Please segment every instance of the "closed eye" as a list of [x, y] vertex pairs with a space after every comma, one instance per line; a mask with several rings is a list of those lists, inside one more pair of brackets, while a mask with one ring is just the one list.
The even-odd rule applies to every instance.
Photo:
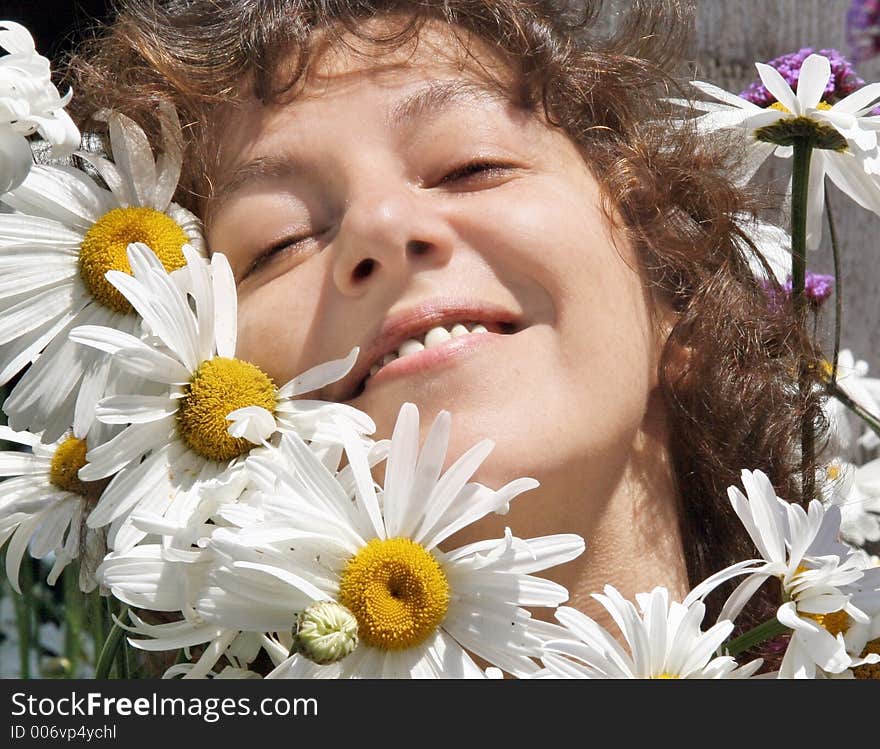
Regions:
[[318, 238], [324, 232], [319, 232], [297, 237], [288, 237], [278, 241], [260, 253], [248, 268], [243, 277], [247, 277], [258, 272], [266, 266], [292, 253], [305, 254], [305, 248], [309, 242]]
[[457, 181], [478, 178], [481, 180], [494, 178], [503, 176], [509, 173], [514, 167], [510, 164], [502, 162], [490, 161], [474, 161], [463, 165], [455, 169], [443, 177], [439, 184], [448, 184]]

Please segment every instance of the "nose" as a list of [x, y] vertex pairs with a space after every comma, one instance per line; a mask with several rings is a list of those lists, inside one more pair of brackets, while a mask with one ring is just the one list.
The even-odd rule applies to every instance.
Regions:
[[386, 183], [372, 186], [351, 197], [337, 235], [337, 249], [333, 270], [333, 281], [341, 293], [351, 296], [361, 296], [377, 284], [397, 281], [419, 270], [440, 267], [449, 261], [452, 251], [455, 234], [441, 213], [434, 197], [428, 194], [419, 194], [417, 189], [405, 184], [391, 185]]

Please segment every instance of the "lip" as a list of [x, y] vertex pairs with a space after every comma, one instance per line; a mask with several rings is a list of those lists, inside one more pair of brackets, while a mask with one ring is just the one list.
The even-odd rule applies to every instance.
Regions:
[[[406, 339], [420, 337], [432, 328], [452, 322], [466, 321], [483, 324], [489, 329], [488, 333], [470, 334], [396, 360], [383, 367], [369, 380], [374, 381], [422, 370], [435, 365], [455, 355], [497, 338], [502, 329], [514, 333], [521, 329], [519, 314], [495, 304], [472, 300], [447, 299], [430, 300], [392, 313], [386, 318], [373, 342], [366, 348], [360, 360], [346, 377], [332, 386], [333, 391], [326, 394], [333, 400], [347, 401], [356, 397], [373, 364], [381, 360], [384, 355], [397, 350]], [[342, 396], [334, 399], [333, 394]]]

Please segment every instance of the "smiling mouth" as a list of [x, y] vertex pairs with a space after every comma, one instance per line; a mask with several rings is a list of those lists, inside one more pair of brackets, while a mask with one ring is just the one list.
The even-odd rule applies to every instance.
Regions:
[[368, 382], [389, 364], [430, 349], [439, 347], [451, 341], [471, 336], [495, 333], [505, 335], [514, 334], [518, 327], [512, 322], [479, 322], [471, 320], [453, 321], [431, 327], [419, 336], [410, 337], [400, 343], [396, 349], [381, 356], [372, 364], [368, 373], [357, 386], [351, 397], [355, 398], [362, 394]]

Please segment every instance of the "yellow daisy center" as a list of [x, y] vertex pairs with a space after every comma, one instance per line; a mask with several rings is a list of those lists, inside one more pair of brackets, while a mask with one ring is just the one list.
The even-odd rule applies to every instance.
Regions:
[[[785, 113], [791, 113], [789, 109], [779, 102], [777, 101], [768, 106], [778, 111], [781, 111]], [[824, 111], [831, 110], [833, 106], [826, 102], [820, 101], [816, 108]]]
[[662, 680], [676, 679], [680, 679], [680, 675], [673, 674], [666, 672], [664, 672], [652, 678]]
[[839, 465], [835, 464], [829, 464], [826, 468], [826, 474], [829, 480], [834, 481], [838, 479], [841, 474], [841, 469]]
[[849, 628], [851, 623], [849, 615], [844, 610], [840, 610], [826, 614], [816, 614], [803, 612], [799, 612], [800, 616], [814, 621], [827, 630], [831, 635], [835, 637], [839, 634], [845, 634]]
[[[880, 679], [880, 663], [875, 664], [867, 664], [853, 668], [853, 676], [858, 679], [871, 679], [875, 680]], [[860, 656], [863, 658], [870, 654], [880, 654], [880, 639], [875, 639], [867, 643]]]
[[186, 262], [182, 250], [189, 237], [174, 220], [164, 213], [147, 207], [125, 207], [112, 210], [102, 216], [87, 232], [80, 246], [79, 265], [81, 278], [95, 300], [116, 312], [127, 313], [132, 311], [131, 306], [122, 294], [106, 280], [105, 275], [110, 269], [132, 274], [126, 251], [131, 242], [142, 242], [152, 249], [169, 272], [184, 266]]
[[360, 639], [368, 645], [384, 650], [401, 650], [419, 645], [433, 633], [445, 617], [449, 605], [450, 593], [448, 581], [437, 560], [420, 545], [407, 538], [394, 538], [386, 540], [373, 539], [347, 563], [340, 582], [340, 602], [352, 612], [357, 620]]
[[256, 405], [274, 413], [276, 405], [276, 389], [273, 380], [256, 366], [248, 362], [232, 358], [218, 357], [205, 361], [200, 365], [188, 386], [177, 412], [177, 425], [179, 435], [192, 450], [206, 458], [220, 462], [228, 461], [249, 451], [254, 445], [246, 439], [232, 437], [227, 431], [231, 422], [226, 418], [229, 413], [240, 408]]
[[91, 502], [96, 503], [108, 481], [84, 482], [78, 477], [78, 472], [86, 463], [87, 444], [85, 440], [70, 436], [57, 447], [52, 457], [49, 474], [50, 483], [62, 490], [78, 494]]

